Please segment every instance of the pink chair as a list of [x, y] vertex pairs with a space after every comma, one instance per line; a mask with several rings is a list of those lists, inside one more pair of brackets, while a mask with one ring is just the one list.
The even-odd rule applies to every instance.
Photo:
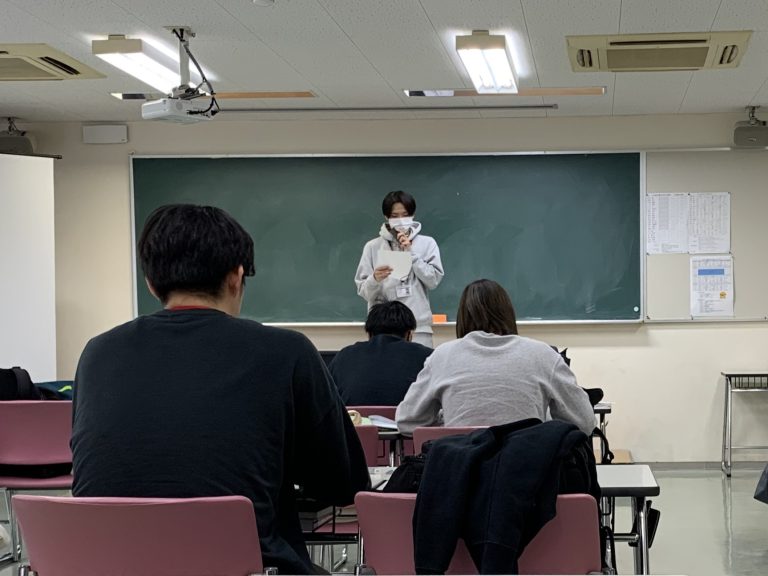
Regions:
[[[356, 410], [364, 417], [368, 417], [372, 415], [379, 415], [394, 420], [395, 418], [396, 406], [362, 405], [364, 406], [349, 406], [346, 408]], [[367, 465], [371, 466], [388, 466], [390, 461], [389, 458], [389, 448], [386, 440], [381, 440], [378, 445], [378, 453], [377, 463]]]
[[[519, 574], [586, 574], [601, 570], [597, 504], [591, 496], [584, 494], [558, 495], [556, 517], [542, 528], [532, 542], [527, 546], [519, 560]], [[379, 574], [415, 574], [413, 546], [412, 519], [416, 498], [416, 494], [391, 494], [375, 492], [362, 492], [357, 495], [355, 501], [357, 509], [365, 563]], [[478, 574], [464, 543], [460, 539], [447, 574]]]
[[[304, 541], [311, 547], [320, 546], [321, 553], [320, 564], [324, 564], [326, 552], [328, 552], [330, 560], [328, 564], [329, 571], [333, 571], [346, 562], [347, 558], [347, 551], [346, 544], [357, 544], [357, 514], [353, 506], [349, 506], [341, 508], [334, 508], [331, 519], [311, 532], [304, 534]], [[376, 426], [365, 425], [354, 427], [365, 454], [365, 461], [368, 466], [377, 466], [379, 457], [379, 430]], [[333, 555], [333, 548], [334, 544], [344, 544], [344, 549], [340, 559], [336, 562]], [[358, 410], [358, 407], [348, 406], [350, 410]]]
[[414, 429], [413, 436], [414, 450], [416, 454], [420, 454], [422, 446], [425, 442], [448, 436], [467, 434], [479, 429], [486, 428], [482, 426], [468, 427], [447, 427], [436, 426], [432, 427], [418, 427]]
[[253, 503], [243, 496], [181, 499], [127, 498], [72, 498], [17, 495], [12, 499], [29, 555], [30, 568], [42, 576], [102, 576], [106, 574], [119, 574], [123, 576], [144, 576], [148, 574], [161, 574], [165, 576], [198, 576], [202, 574], [214, 574], [224, 576], [243, 576], [262, 572], [262, 560]]
[[[330, 562], [328, 567], [331, 572], [335, 570], [347, 560], [347, 544], [358, 543], [358, 526], [356, 512], [353, 506], [338, 508], [333, 507], [333, 517], [328, 521], [310, 533], [305, 533], [305, 541], [310, 547], [321, 546], [321, 565], [325, 557], [326, 551], [329, 552]], [[367, 466], [374, 467], [378, 465], [379, 440], [377, 427], [370, 425], [360, 425], [355, 427], [365, 455]], [[341, 544], [345, 545], [341, 558], [336, 562], [333, 555], [333, 544]]]
[[[72, 458], [70, 447], [72, 416], [72, 403], [68, 401], [2, 401], [0, 405], [0, 464], [21, 466], [65, 464], [71, 464]], [[13, 561], [19, 561], [21, 546], [11, 504], [12, 494], [18, 490], [66, 490], [71, 488], [72, 482], [71, 474], [47, 478], [36, 478], [12, 476], [0, 476], [0, 488], [3, 492], [6, 505], [8, 510], [11, 536], [11, 554]]]
[[365, 455], [367, 466], [374, 467], [378, 465], [378, 456], [380, 443], [378, 433], [378, 427], [371, 425], [361, 425], [354, 427], [357, 433]]

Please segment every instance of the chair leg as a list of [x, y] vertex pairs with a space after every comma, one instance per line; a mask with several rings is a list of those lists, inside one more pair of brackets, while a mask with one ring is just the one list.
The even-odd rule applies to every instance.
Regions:
[[336, 572], [347, 562], [348, 558], [348, 545], [344, 544], [342, 547], [342, 552], [341, 556], [338, 560], [334, 560], [333, 546], [332, 548], [331, 561], [331, 572]]
[[3, 490], [6, 508], [7, 508], [9, 524], [9, 530], [11, 538], [11, 558], [13, 562], [18, 562], [21, 554], [21, 543], [17, 524], [12, 506], [12, 499], [13, 491], [5, 487]]

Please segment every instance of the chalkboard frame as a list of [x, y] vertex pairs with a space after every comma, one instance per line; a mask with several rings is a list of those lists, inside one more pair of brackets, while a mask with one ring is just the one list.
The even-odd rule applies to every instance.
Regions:
[[[472, 156], [547, 156], [570, 155], [633, 154], [639, 155], [639, 185], [638, 190], [639, 220], [639, 239], [640, 291], [638, 319], [521, 319], [516, 322], [520, 325], [542, 325], [546, 326], [573, 325], [637, 325], [646, 322], [647, 299], [645, 234], [646, 228], [646, 150], [623, 149], [619, 150], [542, 150], [493, 152], [489, 151], [475, 152], [413, 152], [391, 153], [302, 153], [248, 154], [233, 153], [215, 154], [129, 154], [130, 209], [132, 286], [132, 302], [133, 318], [138, 317], [138, 289], [139, 274], [136, 251], [137, 245], [135, 214], [134, 159], [181, 159], [270, 158], [332, 158], [385, 157]], [[267, 325], [291, 328], [312, 327], [363, 327], [365, 322], [359, 321], [329, 322], [319, 321], [289, 321], [285, 322], [263, 322]], [[435, 326], [456, 326], [454, 321], [439, 324]]]

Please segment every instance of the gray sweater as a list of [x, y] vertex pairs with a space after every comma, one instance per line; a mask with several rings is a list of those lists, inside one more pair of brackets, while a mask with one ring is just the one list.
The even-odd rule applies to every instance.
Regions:
[[547, 420], [549, 411], [552, 418], [572, 422], [588, 435], [595, 428], [595, 417], [587, 395], [577, 384], [575, 376], [556, 351], [545, 343], [515, 335], [502, 336], [475, 331], [462, 338], [440, 345], [426, 361], [424, 367], [397, 408], [396, 419], [399, 431], [410, 434], [416, 427], [438, 425], [441, 408], [445, 426], [492, 426], [532, 418]]
[[380, 236], [366, 243], [355, 276], [355, 280], [358, 294], [367, 301], [369, 310], [374, 304], [397, 299], [410, 308], [416, 318], [417, 324], [415, 332], [432, 333], [432, 313], [429, 300], [428, 291], [435, 289], [441, 281], [444, 275], [439, 248], [433, 238], [420, 235], [421, 223], [413, 222], [411, 237], [412, 245], [410, 250], [412, 261], [412, 269], [403, 283], [410, 287], [410, 296], [397, 297], [397, 287], [402, 283], [397, 279], [390, 277], [380, 282], [376, 281], [373, 274], [377, 255], [380, 250], [401, 250], [394, 238], [382, 224]]

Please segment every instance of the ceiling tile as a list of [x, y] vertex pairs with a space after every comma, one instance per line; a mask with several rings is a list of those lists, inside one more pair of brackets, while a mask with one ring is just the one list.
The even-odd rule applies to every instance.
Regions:
[[[613, 73], [577, 73], [572, 71], [568, 57], [566, 46], [566, 36], [573, 35], [602, 34], [616, 33], [618, 29], [620, 2], [605, 0], [586, 0], [579, 2], [564, 2], [557, 0], [523, 0], [522, 4], [540, 85], [546, 87], [591, 86], [607, 86], [609, 91], [608, 96], [569, 98], [566, 108], [576, 112], [610, 114], [610, 90], [613, 85]], [[544, 100], [549, 103], [554, 100], [550, 98]], [[557, 102], [565, 101], [558, 97]]]
[[656, 0], [621, 0], [621, 10], [620, 33], [625, 34], [710, 31], [722, 0], [688, 0], [684, 1]]
[[613, 114], [619, 115], [652, 114], [673, 114], [678, 112], [694, 72], [685, 71], [683, 72], [660, 72], [624, 73], [616, 74], [614, 89]]
[[765, 0], [723, 0], [716, 18], [712, 30], [755, 30], [768, 31], [768, 2]]
[[462, 79], [420, 3], [413, 0], [389, 0], [382, 2], [351, 0], [317, 0], [323, 5], [330, 16], [365, 56], [370, 63], [395, 91], [417, 86], [434, 87], [462, 86]]
[[734, 69], [722, 70], [703, 70], [695, 72], [680, 111], [683, 113], [716, 112], [736, 111], [750, 104], [757, 96], [768, 76], [768, 70], [764, 64], [768, 59], [768, 32], [753, 33], [749, 46], [740, 66]]

